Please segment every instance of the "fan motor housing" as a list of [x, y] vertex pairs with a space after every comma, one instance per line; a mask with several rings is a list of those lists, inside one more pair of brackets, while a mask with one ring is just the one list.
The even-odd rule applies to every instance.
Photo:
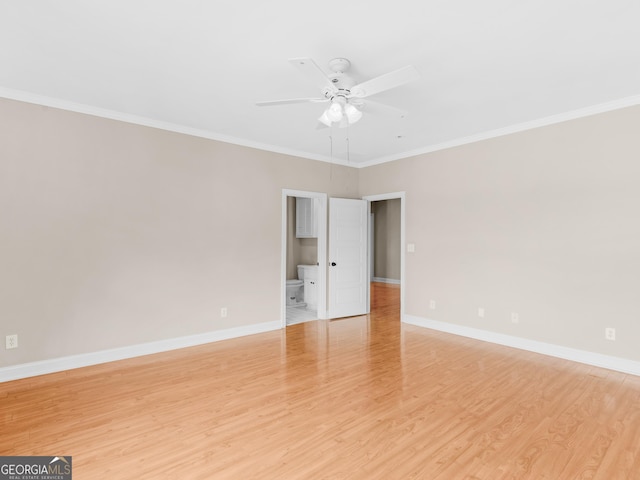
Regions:
[[335, 73], [344, 73], [349, 69], [351, 64], [349, 60], [345, 58], [334, 58], [329, 62], [329, 66], [331, 70]]
[[333, 73], [329, 75], [331, 81], [339, 90], [349, 92], [350, 88], [354, 86], [357, 83], [350, 76], [345, 73], [350, 67], [351, 63], [347, 58], [334, 58], [329, 63], [329, 67]]

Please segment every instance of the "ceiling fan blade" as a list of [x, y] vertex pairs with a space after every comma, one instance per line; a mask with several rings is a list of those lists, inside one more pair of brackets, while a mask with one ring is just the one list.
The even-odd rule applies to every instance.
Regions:
[[304, 103], [319, 103], [326, 102], [330, 99], [324, 98], [298, 98], [296, 99], [288, 99], [282, 100], [266, 101], [256, 102], [256, 106], [267, 106], [282, 105]]
[[374, 78], [354, 86], [350, 89], [352, 97], [362, 98], [382, 92], [416, 80], [421, 76], [415, 67], [410, 65], [400, 69]]
[[313, 59], [309, 58], [293, 58], [288, 61], [309, 78], [320, 88], [324, 91], [327, 90], [331, 92], [337, 91], [337, 88], [333, 84], [331, 80], [323, 70], [317, 65]]
[[376, 113], [380, 113], [393, 116], [399, 118], [403, 118], [408, 115], [408, 111], [391, 106], [383, 103], [377, 102], [368, 99], [363, 101], [361, 108], [364, 112], [376, 114]]

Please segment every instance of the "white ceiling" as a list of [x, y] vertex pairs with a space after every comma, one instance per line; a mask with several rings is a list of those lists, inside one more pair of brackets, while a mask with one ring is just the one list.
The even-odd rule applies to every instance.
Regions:
[[[515, 2], [511, 0], [400, 0], [381, 2], [355, 0], [308, 2], [297, 0], [59, 0], [0, 0], [0, 96], [70, 109], [310, 158], [364, 166], [592, 113], [640, 103], [640, 3], [636, 0], [543, 0]], [[287, 61], [296, 57], [311, 57], [329, 73], [328, 63], [333, 57], [347, 57], [352, 63], [351, 73], [359, 82], [411, 64], [422, 74], [418, 81], [373, 96], [373, 100], [410, 111], [405, 118], [366, 111], [361, 121], [347, 129], [317, 129], [317, 120], [326, 104], [299, 104], [257, 108], [255, 101], [320, 96], [318, 87]]]

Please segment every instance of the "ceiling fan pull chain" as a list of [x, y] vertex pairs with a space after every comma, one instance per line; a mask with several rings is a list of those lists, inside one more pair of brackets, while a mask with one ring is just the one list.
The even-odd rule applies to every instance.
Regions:
[[333, 165], [333, 142], [332, 135], [329, 135], [330, 143], [330, 152], [331, 162]]
[[350, 162], [350, 140], [348, 136], [347, 136], [346, 140], [347, 144], [347, 164], [351, 163]]

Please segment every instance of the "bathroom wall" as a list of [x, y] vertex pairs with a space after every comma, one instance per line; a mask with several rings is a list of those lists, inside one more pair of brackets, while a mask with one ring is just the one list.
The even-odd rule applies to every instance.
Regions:
[[317, 238], [296, 238], [296, 212], [295, 208], [296, 204], [295, 197], [287, 197], [287, 279], [298, 279], [297, 269], [297, 265], [303, 264], [308, 265], [310, 264], [314, 265], [317, 263], [318, 251], [318, 243]]

